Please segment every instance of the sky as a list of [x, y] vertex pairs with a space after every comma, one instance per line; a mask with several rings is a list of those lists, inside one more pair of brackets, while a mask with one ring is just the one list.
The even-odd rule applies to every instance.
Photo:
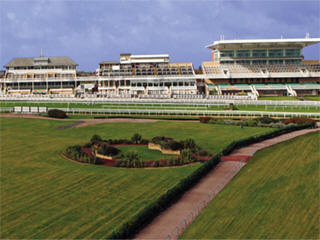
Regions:
[[[111, 60], [119, 61], [119, 53], [146, 54], [169, 54], [171, 62], [193, 62], [194, 67], [198, 67], [202, 61], [210, 61], [210, 50], [204, 47], [219, 39], [222, 34], [225, 40], [232, 39], [287, 38], [304, 38], [308, 32], [311, 37], [320, 37], [320, 0], [293, 0], [289, 1], [281, 0], [229, 0], [225, 1], [214, 0], [82, 0], [0, 0], [0, 63], [2, 67], [15, 57], [39, 57], [42, 49], [43, 56], [69, 56], [79, 65], [78, 69], [86, 71], [95, 71], [99, 62]], [[305, 59], [320, 59], [320, 44], [304, 48]]]

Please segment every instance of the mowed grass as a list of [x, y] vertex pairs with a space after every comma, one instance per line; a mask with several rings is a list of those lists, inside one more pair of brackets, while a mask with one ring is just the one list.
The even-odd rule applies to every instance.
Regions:
[[181, 238], [190, 239], [194, 238], [201, 239], [313, 239], [319, 239], [320, 232], [319, 217], [319, 195], [320, 187], [319, 183], [320, 137], [320, 132], [299, 137], [263, 150], [259, 151], [229, 184], [204, 210], [189, 227]]
[[197, 164], [181, 167], [157, 169], [131, 169], [113, 168], [90, 165], [84, 165], [67, 160], [60, 155], [67, 146], [87, 143], [93, 134], [99, 134], [103, 138], [129, 138], [135, 133], [139, 133], [145, 138], [149, 139], [158, 135], [172, 137], [178, 140], [192, 137], [201, 147], [212, 152], [218, 152], [227, 144], [237, 139], [266, 132], [272, 130], [264, 128], [245, 128], [188, 122], [176, 122], [160, 121], [152, 123], [106, 123], [83, 128], [59, 130], [58, 126], [69, 124], [72, 122], [51, 120], [7, 118], [0, 118], [0, 131], [1, 147], [0, 152], [1, 166], [1, 205], [0, 238], [25, 238], [29, 239], [64, 238], [72, 239], [79, 238], [95, 239], [108, 237], [113, 230], [119, 227], [185, 177], [198, 168], [201, 164]]
[[121, 150], [122, 155], [124, 156], [130, 151], [136, 151], [138, 154], [141, 160], [145, 161], [149, 161], [153, 160], [155, 161], [163, 159], [176, 158], [177, 156], [178, 155], [168, 154], [162, 154], [161, 151], [157, 150], [148, 149], [148, 146], [117, 146], [118, 149]]
[[292, 96], [261, 96], [257, 99], [260, 100], [271, 100], [280, 101], [284, 100], [286, 101], [291, 100], [295, 101], [293, 100], [300, 100], [296, 97]]

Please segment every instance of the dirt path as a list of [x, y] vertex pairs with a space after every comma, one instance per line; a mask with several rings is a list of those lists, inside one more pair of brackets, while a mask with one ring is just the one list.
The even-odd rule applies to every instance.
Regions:
[[61, 121], [75, 121], [77, 122], [73, 124], [69, 124], [65, 126], [59, 126], [59, 129], [66, 129], [71, 127], [78, 128], [94, 125], [104, 123], [124, 122], [145, 123], [150, 123], [158, 121], [160, 120], [155, 119], [143, 119], [125, 118], [121, 118], [101, 119], [59, 119], [47, 117], [39, 116], [40, 115], [24, 114], [16, 114], [9, 113], [5, 114], [0, 114], [0, 117], [10, 117], [17, 118], [38, 119], [54, 120]]
[[[194, 209], [199, 208], [199, 203], [203, 202], [207, 203], [215, 197], [241, 169], [256, 151], [273, 145], [311, 132], [320, 131], [318, 127], [317, 129], [308, 129], [297, 131], [279, 136], [275, 138], [258, 143], [236, 150], [229, 155], [222, 158], [222, 160], [213, 171], [212, 171], [196, 185], [182, 196], [180, 200], [173, 205], [157, 217], [154, 220], [135, 236], [136, 239], [169, 239], [167, 238], [177, 239], [177, 233], [181, 234], [183, 231], [194, 219], [201, 211], [202, 207], [196, 211]], [[212, 198], [208, 200], [208, 194], [212, 192], [213, 190], [214, 194]], [[192, 218], [189, 217], [192, 211]]]

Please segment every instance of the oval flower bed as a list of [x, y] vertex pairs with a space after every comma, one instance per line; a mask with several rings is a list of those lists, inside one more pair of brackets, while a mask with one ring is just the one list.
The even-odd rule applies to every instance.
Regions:
[[150, 141], [142, 138], [140, 134], [136, 134], [130, 139], [113, 139], [103, 140], [98, 135], [94, 135], [91, 139], [90, 142], [82, 146], [78, 145], [68, 147], [63, 154], [68, 158], [79, 162], [91, 164], [97, 164], [106, 166], [135, 168], [148, 167], [159, 167], [183, 165], [195, 162], [201, 162], [206, 161], [211, 158], [212, 155], [205, 151], [195, 144], [194, 140], [190, 139], [183, 141], [176, 141], [172, 138], [160, 137], [155, 137]]

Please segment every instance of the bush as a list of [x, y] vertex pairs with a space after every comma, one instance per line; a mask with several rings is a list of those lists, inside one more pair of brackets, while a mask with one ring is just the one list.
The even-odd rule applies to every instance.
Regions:
[[209, 156], [210, 155], [207, 151], [203, 150], [199, 150], [197, 153], [197, 155], [202, 156]]
[[117, 155], [120, 151], [120, 150], [112, 146], [105, 144], [103, 144], [100, 148], [98, 152], [104, 155], [109, 156], [113, 156]]
[[248, 119], [244, 121], [243, 124], [245, 126], [254, 127], [258, 125], [258, 121], [254, 119]]
[[230, 103], [229, 106], [229, 110], [238, 110], [238, 108], [232, 103]]
[[266, 124], [275, 123], [279, 122], [279, 120], [267, 117], [262, 117], [260, 118], [255, 118], [255, 120], [261, 123]]
[[49, 117], [58, 118], [67, 118], [66, 112], [63, 111], [58, 109], [52, 109], [48, 111], [48, 115]]
[[211, 119], [211, 117], [200, 117], [199, 119], [200, 123], [208, 123]]
[[182, 161], [182, 163], [188, 163], [194, 161], [195, 159], [192, 154], [192, 151], [189, 149], [184, 149], [181, 151], [180, 158]]
[[293, 118], [289, 118], [285, 120], [285, 124], [291, 124], [289, 123], [300, 124], [310, 124], [314, 127], [316, 125], [316, 121], [312, 119], [308, 118], [300, 117], [291, 117]]
[[163, 141], [164, 142], [168, 142], [173, 140], [173, 138], [169, 138], [164, 136], [157, 136], [151, 139], [153, 140], [150, 140], [154, 143], [158, 143]]
[[184, 148], [187, 149], [195, 150], [197, 147], [197, 146], [194, 140], [192, 139], [186, 139], [184, 142]]
[[142, 136], [140, 134], [136, 133], [131, 137], [131, 141], [135, 143], [136, 144], [140, 143], [142, 139]]
[[183, 142], [171, 141], [166, 145], [169, 149], [170, 149], [174, 151], [183, 149], [184, 145]]
[[90, 141], [92, 144], [97, 143], [102, 141], [102, 139], [99, 135], [95, 134], [94, 134], [91, 139]]

